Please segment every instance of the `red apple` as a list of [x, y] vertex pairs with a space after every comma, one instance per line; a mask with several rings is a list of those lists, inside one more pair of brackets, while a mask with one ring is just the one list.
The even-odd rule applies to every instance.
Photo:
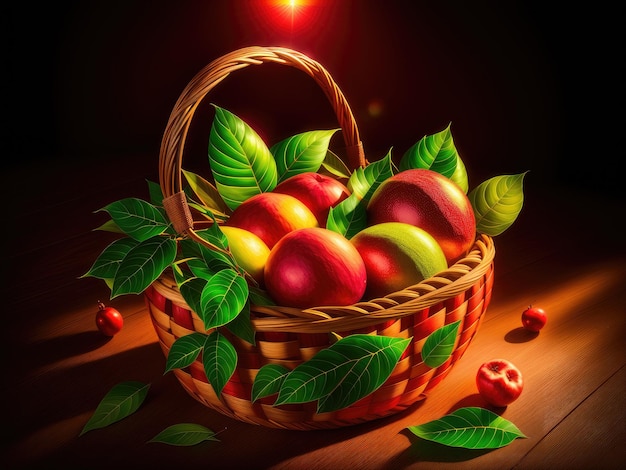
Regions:
[[412, 225], [400, 222], [389, 222], [371, 226], [364, 229], [351, 238], [351, 242], [359, 252], [365, 264], [367, 273], [367, 286], [365, 294], [366, 299], [381, 297], [400, 290], [432, 276], [448, 267], [445, 255], [435, 239], [425, 231]]
[[543, 309], [535, 307], [531, 305], [522, 312], [522, 316], [521, 318], [523, 326], [526, 329], [533, 332], [538, 332], [546, 325], [547, 321], [547, 317], [546, 313]]
[[422, 228], [436, 239], [443, 251], [450, 266], [466, 254], [472, 246], [476, 235], [476, 224], [473, 209], [467, 196], [455, 182], [437, 172], [427, 169], [409, 169], [396, 174], [381, 183], [372, 196], [367, 207], [368, 226], [386, 222], [404, 222]]
[[253, 233], [263, 240], [270, 250], [284, 235], [294, 230], [302, 228], [317, 227], [318, 223], [313, 213], [300, 201], [291, 195], [271, 192], [264, 192], [247, 199], [236, 208], [224, 225], [241, 228]]
[[518, 368], [508, 360], [502, 359], [496, 359], [483, 363], [479, 368], [476, 377], [476, 385], [481, 396], [490, 404], [499, 407], [506, 406], [516, 400], [522, 392], [523, 388], [523, 380], [522, 375]]
[[350, 193], [346, 186], [338, 180], [329, 176], [313, 172], [307, 172], [295, 175], [283, 181], [276, 186], [273, 191], [284, 194], [288, 194], [295, 197], [306, 205], [313, 213], [316, 217], [320, 227], [326, 227], [326, 223], [330, 209], [349, 196]]
[[317, 227], [298, 230], [287, 234], [273, 247], [266, 262], [264, 277], [266, 290], [278, 305], [291, 307], [304, 308], [317, 306], [332, 305], [340, 306], [353, 304], [361, 299], [366, 287], [366, 271], [364, 263], [355, 247], [342, 235], [324, 228]]

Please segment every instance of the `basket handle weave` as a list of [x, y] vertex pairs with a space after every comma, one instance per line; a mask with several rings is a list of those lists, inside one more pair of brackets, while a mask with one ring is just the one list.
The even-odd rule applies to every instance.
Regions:
[[193, 219], [183, 191], [182, 159], [185, 141], [192, 118], [201, 101], [212, 89], [232, 72], [253, 65], [259, 65], [265, 63], [275, 63], [290, 66], [300, 70], [312, 77], [326, 95], [334, 111], [341, 129], [346, 147], [347, 163], [353, 168], [366, 166], [363, 148], [353, 114], [343, 94], [324, 67], [314, 60], [299, 52], [285, 48], [252, 46], [233, 51], [213, 61], [200, 71], [188, 84], [179, 97], [170, 115], [161, 144], [159, 162], [159, 179], [164, 198], [163, 203], [166, 211], [177, 233], [185, 233], [202, 244], [207, 244], [202, 238], [196, 235], [193, 229]]

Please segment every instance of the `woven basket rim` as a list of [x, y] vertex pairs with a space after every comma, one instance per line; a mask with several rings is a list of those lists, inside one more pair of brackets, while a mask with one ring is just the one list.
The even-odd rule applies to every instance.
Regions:
[[[433, 306], [467, 290], [490, 269], [495, 257], [495, 246], [492, 237], [480, 233], [469, 253], [450, 267], [432, 277], [381, 298], [358, 302], [347, 306], [321, 306], [304, 309], [289, 307], [251, 305], [252, 323], [256, 331], [290, 332], [295, 333], [324, 333], [354, 330], [409, 316], [420, 310]], [[182, 296], [171, 273], [166, 271], [153, 283], [153, 287], [165, 297], [184, 309], [192, 310]]]

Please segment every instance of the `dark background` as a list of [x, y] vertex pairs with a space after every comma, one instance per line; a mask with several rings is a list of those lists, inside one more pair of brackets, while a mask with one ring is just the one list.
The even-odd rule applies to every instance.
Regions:
[[[123, 168], [129, 158], [145, 163], [147, 177], [156, 173], [160, 140], [175, 100], [192, 77], [211, 60], [240, 47], [251, 45], [287, 46], [301, 51], [323, 64], [346, 95], [355, 115], [369, 161], [378, 160], [391, 149], [395, 159], [420, 138], [451, 125], [455, 143], [468, 168], [471, 188], [484, 177], [530, 170], [525, 184], [554, 188], [562, 185], [621, 197], [624, 61], [622, 16], [603, 2], [547, 9], [544, 2], [439, 2], [351, 0], [313, 0], [292, 27], [278, 21], [270, 0], [163, 1], [108, 1], [86, 2], [14, 2], [8, 9], [8, 57], [5, 73], [9, 75], [8, 97], [9, 165], [18, 171], [56, 166], [110, 162]], [[237, 113], [271, 143], [298, 132], [337, 126], [333, 115], [313, 81], [299, 71], [271, 65], [239, 71], [217, 87], [208, 100]], [[209, 105], [195, 117], [187, 147], [194, 156], [189, 166], [204, 164], [211, 118]], [[381, 112], [375, 116], [368, 109], [376, 102]]]

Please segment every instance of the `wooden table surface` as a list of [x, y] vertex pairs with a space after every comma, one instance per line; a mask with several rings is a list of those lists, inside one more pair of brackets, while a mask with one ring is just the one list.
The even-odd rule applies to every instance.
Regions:
[[[614, 221], [624, 216], [624, 203], [576, 188], [541, 188], [532, 185], [532, 173], [528, 178], [525, 207], [513, 227], [496, 238], [495, 286], [491, 305], [473, 343], [451, 373], [419, 403], [399, 415], [360, 425], [327, 431], [290, 431], [269, 429], [232, 420], [202, 406], [185, 393], [172, 374], [163, 374], [165, 362], [141, 296], [128, 296], [109, 302], [107, 286], [95, 279], [79, 279], [108, 241], [105, 234], [91, 231], [104, 220], [104, 215], [91, 213], [120, 197], [144, 195], [146, 177], [141, 159], [134, 170], [129, 162], [122, 173], [117, 164], [83, 162], [70, 171], [53, 163], [35, 172], [22, 170], [6, 173], [5, 201], [9, 201], [9, 240], [4, 240], [2, 296], [10, 300], [3, 313], [4, 408], [1, 468], [126, 468], [409, 469], [466, 468], [495, 469], [586, 469], [619, 468], [626, 459], [626, 308], [624, 235]], [[473, 379], [481, 362], [498, 357], [509, 359], [521, 369], [525, 380], [524, 392], [516, 402], [497, 412], [518, 426], [527, 437], [497, 450], [481, 451], [450, 448], [419, 440], [405, 428], [435, 419], [463, 406], [486, 406], [477, 393]], [[151, 384], [147, 399], [136, 413], [110, 426], [78, 436], [102, 398], [116, 383], [135, 380]], [[218, 433], [219, 442], [205, 442], [189, 448], [146, 442], [168, 426], [185, 422], [199, 423]], [[123, 330], [109, 341], [100, 335], [93, 323], [98, 299], [118, 308], [126, 318]], [[521, 329], [520, 314], [529, 303], [545, 308], [549, 317], [547, 326], [536, 336]], [[25, 180], [33, 190], [17, 192]]]

